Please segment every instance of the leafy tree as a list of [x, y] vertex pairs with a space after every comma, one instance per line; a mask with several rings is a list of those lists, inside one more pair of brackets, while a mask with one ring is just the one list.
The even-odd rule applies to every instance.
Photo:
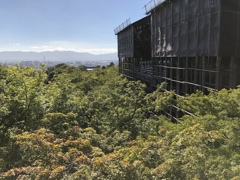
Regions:
[[107, 64], [108, 69], [110, 67], [113, 67], [115, 65], [112, 61], [108, 66]]
[[82, 65], [78, 67], [81, 71], [87, 71], [87, 67], [83, 65]]
[[[130, 81], [118, 75], [118, 67], [114, 66], [88, 71], [83, 71], [76, 67], [61, 64], [54, 67], [46, 69], [43, 65], [40, 70], [33, 67], [5, 66], [0, 66], [0, 131], [1, 135], [0, 152], [0, 178], [5, 179], [139, 179], [239, 179], [240, 161], [239, 151], [240, 145], [239, 135], [240, 131], [239, 111], [240, 107], [240, 88], [217, 91], [211, 91], [206, 95], [199, 91], [194, 94], [181, 98], [174, 99], [174, 92], [168, 92], [164, 90], [165, 84], [160, 85], [155, 91], [151, 92], [146, 91], [147, 86], [139, 81]], [[163, 115], [169, 111], [173, 103], [195, 116], [185, 115], [175, 124]]]
[[24, 67], [20, 68], [19, 66], [9, 67], [3, 66], [5, 67], [1, 67], [2, 77], [6, 77], [1, 79], [1, 92], [0, 96], [2, 97], [0, 115], [0, 129], [3, 138], [9, 130], [14, 127], [24, 130], [28, 130], [37, 128], [37, 123], [43, 116], [46, 110], [47, 101], [44, 98], [44, 91], [46, 75], [43, 70], [37, 70], [32, 67]]

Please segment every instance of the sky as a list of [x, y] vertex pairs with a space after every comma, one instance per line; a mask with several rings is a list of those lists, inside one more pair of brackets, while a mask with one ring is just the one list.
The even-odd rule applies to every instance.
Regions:
[[123, 22], [129, 18], [130, 18], [132, 23], [146, 16], [145, 13], [144, 5], [148, 4], [150, 0], [0, 0], [0, 20], [1, 24], [0, 29], [0, 51], [36, 51], [34, 52], [61, 50], [67, 51], [86, 52], [97, 54], [112, 53], [117, 52], [117, 36], [115, 36], [114, 29]]

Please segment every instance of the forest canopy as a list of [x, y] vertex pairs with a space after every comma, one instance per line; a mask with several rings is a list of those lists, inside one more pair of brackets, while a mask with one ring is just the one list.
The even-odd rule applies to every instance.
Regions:
[[[164, 83], [150, 93], [146, 93], [146, 85], [138, 81], [129, 81], [118, 74], [118, 66], [111, 66], [88, 71], [81, 67], [74, 67], [63, 64], [54, 67], [46, 68], [43, 64], [42, 68], [11, 66], [0, 65], [0, 179], [94, 179], [130, 179], [148, 180], [155, 179], [240, 179], [240, 118], [240, 88], [217, 91], [211, 91], [205, 96], [200, 90], [194, 94], [176, 98], [174, 92], [164, 91]], [[173, 103], [195, 116], [185, 115], [176, 122], [173, 122], [165, 116], [165, 112], [169, 112]]]

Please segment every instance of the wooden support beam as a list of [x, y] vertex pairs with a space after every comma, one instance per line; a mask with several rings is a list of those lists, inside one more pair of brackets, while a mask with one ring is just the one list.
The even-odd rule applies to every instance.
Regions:
[[[202, 82], [201, 83], [202, 87], [205, 86], [205, 82], [206, 72], [204, 72], [206, 71], [202, 71]], [[202, 63], [201, 61], [202, 69], [204, 70], [205, 68], [205, 62], [206, 64], [205, 60], [206, 62], [206, 57], [202, 57], [201, 59]], [[201, 89], [204, 91], [204, 88]]]
[[236, 81], [236, 77], [237, 67], [235, 61], [235, 57], [231, 57], [230, 70], [230, 85], [229, 83], [230, 88], [235, 88], [237, 86]]
[[222, 59], [221, 57], [217, 57], [216, 64], [216, 70], [217, 72], [215, 74], [215, 89], [220, 90], [220, 89], [222, 86], [222, 69], [221, 65]]
[[[187, 56], [185, 60], [184, 58], [185, 63], [185, 67], [184, 71], [185, 81], [188, 81], [188, 58]], [[189, 85], [187, 84], [184, 85], [184, 90], [185, 94], [189, 93]]]
[[[194, 70], [194, 83], [197, 84], [198, 72], [197, 70], [198, 66], [197, 68], [198, 61], [198, 57], [195, 57], [195, 61]], [[198, 88], [197, 86], [194, 86], [194, 91], [195, 93]]]
[[[180, 95], [180, 83], [177, 83], [176, 88], [177, 88], [176, 93]], [[180, 81], [180, 69], [177, 69], [177, 73], [176, 71], [177, 75], [177, 80]], [[180, 59], [181, 58], [177, 57], [177, 67], [180, 67]]]
[[[170, 71], [170, 79], [172, 80], [173, 78], [172, 65], [172, 56], [170, 59], [170, 68], [171, 66]], [[170, 85], [170, 89], [173, 90], [173, 83], [171, 80]]]

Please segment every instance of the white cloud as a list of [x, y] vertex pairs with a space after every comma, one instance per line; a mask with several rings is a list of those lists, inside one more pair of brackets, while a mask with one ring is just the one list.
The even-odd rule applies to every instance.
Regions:
[[88, 49], [79, 49], [78, 52], [88, 52], [94, 54], [100, 54], [113, 53], [117, 52], [117, 49], [113, 48], [92, 48]]
[[38, 46], [29, 46], [30, 49], [40, 49], [40, 47]]
[[39, 50], [41, 51], [45, 51], [52, 48], [52, 46], [29, 46], [30, 49]]
[[53, 42], [49, 42], [44, 45], [38, 46], [31, 46], [27, 47], [32, 50], [31, 51], [41, 52], [44, 51], [70, 51], [81, 52], [85, 52], [93, 54], [102, 54], [113, 53], [117, 52], [117, 49], [115, 48], [103, 48], [99, 47], [95, 48], [90, 48], [91, 45], [87, 44], [86, 42], [86, 44], [75, 42], [59, 41], [55, 41]]
[[61, 41], [51, 41], [53, 42], [49, 42], [38, 44], [25, 44], [13, 43], [3, 44], [1, 45], [0, 43], [0, 47], [1, 51], [31, 51], [35, 52], [50, 51], [70, 51], [81, 52], [85, 52], [93, 54], [102, 54], [113, 53], [117, 52], [117, 48], [114, 48], [115, 44], [112, 48], [112, 45], [100, 44], [92, 44], [85, 42], [79, 42]]
[[20, 44], [18, 43], [8, 43], [9, 46], [20, 46]]

